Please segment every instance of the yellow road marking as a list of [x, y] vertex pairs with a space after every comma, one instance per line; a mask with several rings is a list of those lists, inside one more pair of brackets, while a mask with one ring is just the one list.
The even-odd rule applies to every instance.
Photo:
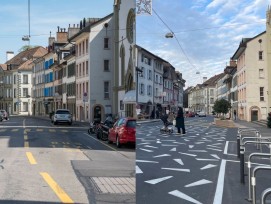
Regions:
[[53, 179], [48, 173], [44, 172], [40, 172], [40, 173], [43, 178], [55, 193], [63, 203], [74, 203], [74, 202], [65, 192]]
[[31, 165], [32, 164], [37, 164], [37, 163], [34, 157], [31, 152], [26, 152], [26, 155]]
[[27, 148], [29, 147], [29, 142], [27, 141], [24, 142], [24, 147]]

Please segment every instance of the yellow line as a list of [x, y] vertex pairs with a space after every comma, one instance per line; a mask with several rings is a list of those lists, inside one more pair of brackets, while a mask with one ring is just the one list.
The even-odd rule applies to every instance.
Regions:
[[37, 163], [34, 157], [31, 152], [26, 152], [26, 155], [31, 165], [32, 164], [37, 164]]
[[48, 173], [44, 172], [40, 172], [40, 173], [43, 178], [55, 193], [63, 203], [74, 203], [74, 202], [65, 192], [53, 179]]

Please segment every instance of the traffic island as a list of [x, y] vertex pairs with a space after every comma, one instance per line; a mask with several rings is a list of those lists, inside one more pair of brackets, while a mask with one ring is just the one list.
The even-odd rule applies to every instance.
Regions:
[[234, 128], [236, 127], [233, 121], [231, 120], [224, 119], [214, 118], [214, 124], [217, 126], [230, 128]]

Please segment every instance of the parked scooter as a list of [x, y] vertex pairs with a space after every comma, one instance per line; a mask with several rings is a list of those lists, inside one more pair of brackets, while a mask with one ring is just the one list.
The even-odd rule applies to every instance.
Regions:
[[91, 134], [96, 134], [97, 132], [98, 127], [100, 123], [100, 120], [96, 119], [94, 119], [94, 121], [90, 123], [90, 128], [88, 129], [88, 133]]
[[96, 135], [97, 133], [97, 138], [102, 140], [104, 141], [108, 140], [109, 130], [109, 129], [113, 127], [113, 123], [112, 116], [108, 116], [105, 121], [98, 126], [97, 132]]

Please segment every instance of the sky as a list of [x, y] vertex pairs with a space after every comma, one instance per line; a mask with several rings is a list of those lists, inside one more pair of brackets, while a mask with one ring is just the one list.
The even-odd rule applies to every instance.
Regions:
[[[271, 5], [271, 0], [166, 0], [152, 0], [152, 7], [153, 10], [152, 15], [137, 15], [136, 22], [136, 44], [146, 49], [152, 53], [164, 59], [173, 65], [175, 69], [181, 72], [186, 82], [186, 88], [189, 86], [194, 86], [203, 82], [202, 78], [205, 77], [209, 78], [217, 74], [222, 73], [224, 69], [229, 63], [230, 59], [238, 48], [242, 38], [254, 37], [266, 30], [266, 11], [269, 5]], [[165, 38], [165, 35], [172, 31], [174, 34], [174, 38]]]
[[[48, 39], [51, 30], [51, 36], [55, 37], [58, 25], [61, 28], [68, 28], [69, 24], [79, 24], [83, 18], [102, 18], [113, 12], [113, 0], [30, 0], [30, 45], [36, 46], [39, 45], [44, 47], [48, 47]], [[26, 41], [22, 41], [22, 37], [29, 34], [28, 7], [28, 0], [1, 0], [0, 17], [0, 28], [1, 26], [0, 34], [0, 64], [6, 63], [6, 51], [14, 51], [15, 55], [18, 54], [18, 50], [29, 43]]]

